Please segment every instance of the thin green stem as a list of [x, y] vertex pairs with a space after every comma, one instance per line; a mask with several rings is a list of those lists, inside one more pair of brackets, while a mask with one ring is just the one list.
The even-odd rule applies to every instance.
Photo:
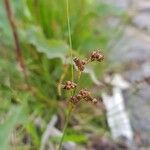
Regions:
[[72, 105], [71, 104], [67, 114], [65, 123], [63, 131], [63, 134], [61, 138], [61, 141], [60, 141], [58, 150], [61, 150], [62, 148], [63, 141], [65, 136], [67, 127], [70, 119], [71, 113], [73, 109], [74, 106]]
[[70, 20], [69, 6], [69, 0], [66, 0], [66, 4], [67, 14], [67, 21], [68, 29], [69, 43], [69, 47], [71, 62], [71, 80], [74, 81], [73, 67], [73, 62], [72, 49], [72, 42], [71, 33]]
[[[73, 62], [72, 47], [72, 43], [71, 32], [70, 21], [69, 6], [69, 0], [66, 0], [66, 6], [67, 20], [68, 31], [69, 43], [69, 48], [71, 63], [71, 80], [74, 81], [74, 72], [73, 68], [74, 70], [73, 66]], [[70, 103], [69, 107], [65, 122], [64, 128], [63, 130], [63, 134], [60, 141], [58, 150], [61, 150], [62, 149], [62, 145], [66, 132], [69, 120], [70, 120], [71, 113], [73, 109], [74, 106], [71, 104]], [[72, 93], [73, 95], [73, 92]]]

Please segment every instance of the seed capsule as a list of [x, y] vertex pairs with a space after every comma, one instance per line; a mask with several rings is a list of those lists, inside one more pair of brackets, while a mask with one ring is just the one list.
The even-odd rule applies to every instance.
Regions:
[[70, 100], [73, 104], [77, 104], [81, 99], [80, 99], [76, 96], [72, 96], [70, 99]]
[[86, 98], [91, 96], [91, 93], [86, 89], [82, 89], [83, 90], [80, 90], [79, 94], [83, 97], [81, 98]]
[[80, 60], [80, 59], [76, 57], [72, 60], [76, 63], [75, 64], [80, 71], [83, 71], [85, 67], [86, 61], [84, 60]]
[[104, 59], [104, 55], [99, 51], [101, 50], [97, 50], [93, 51], [90, 55], [91, 62], [92, 61], [99, 61], [99, 62], [103, 60]]
[[63, 89], [70, 90], [70, 89], [74, 89], [77, 85], [77, 84], [71, 81], [65, 81], [67, 82], [63, 85]]
[[92, 101], [95, 105], [98, 101], [95, 97]]

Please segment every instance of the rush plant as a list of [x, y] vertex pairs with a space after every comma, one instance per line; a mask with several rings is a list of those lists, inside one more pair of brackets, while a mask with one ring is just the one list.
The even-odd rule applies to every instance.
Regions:
[[[70, 136], [78, 137], [77, 131], [72, 131], [75, 129], [67, 127], [73, 113], [80, 104], [81, 108], [80, 111], [84, 111], [83, 107], [90, 107], [92, 112], [95, 112], [93, 104], [97, 104], [98, 101], [93, 93], [89, 90], [93, 82], [97, 84], [96, 74], [98, 77], [103, 72], [105, 63], [96, 72], [92, 70], [105, 58], [101, 50], [97, 50], [98, 46], [106, 50], [106, 46], [109, 40], [110, 34], [113, 34], [109, 30], [104, 28], [102, 23], [105, 17], [107, 17], [108, 13], [102, 17], [100, 14], [103, 9], [99, 9], [99, 4], [86, 0], [51, 0], [16, 0], [12, 1], [8, 0], [4, 0], [0, 2], [0, 67], [0, 101], [3, 105], [0, 106], [0, 120], [4, 120], [0, 129], [0, 146], [5, 145], [5, 147], [9, 146], [13, 149], [37, 149], [40, 147], [42, 135], [50, 118], [57, 113], [63, 123], [63, 115], [61, 115], [64, 103], [61, 99], [66, 99], [68, 103], [66, 110], [67, 110], [66, 119], [63, 128], [63, 135], [58, 149], [62, 149], [62, 143], [66, 140], [70, 140]], [[102, 133], [107, 131], [104, 124], [105, 120], [96, 115], [92, 116], [85, 114], [83, 114], [88, 116], [85, 121], [87, 126], [94, 126], [92, 133], [99, 131], [99, 125]], [[72, 141], [80, 143], [84, 143], [87, 139], [78, 141], [74, 138]], [[16, 137], [8, 138], [12, 133], [12, 129]], [[82, 107], [82, 103], [89, 103], [93, 105], [88, 105]], [[40, 126], [36, 121], [40, 118]], [[108, 7], [102, 4], [102, 8], [106, 8]], [[58, 96], [63, 92], [62, 97]], [[76, 120], [81, 124], [80, 119]], [[61, 123], [58, 128], [62, 128]], [[97, 18], [100, 23], [97, 24]], [[84, 129], [88, 127], [82, 126]], [[23, 140], [25, 136], [27, 140]], [[80, 136], [83, 137], [84, 133]], [[89, 51], [94, 49], [94, 51]]]
[[[62, 148], [62, 145], [63, 141], [66, 131], [67, 127], [71, 114], [73, 110], [79, 102], [90, 102], [94, 104], [96, 104], [98, 101], [87, 88], [82, 88], [80, 89], [79, 81], [82, 74], [84, 70], [85, 66], [86, 65], [94, 61], [100, 62], [104, 59], [104, 55], [102, 54], [100, 50], [95, 50], [90, 54], [89, 58], [87, 58], [84, 60], [81, 59], [76, 57], [73, 59], [78, 75], [77, 83], [74, 82], [74, 80], [70, 81], [66, 81], [63, 85], [62, 83], [62, 88], [68, 92], [72, 93], [71, 94], [71, 97], [68, 97], [68, 112], [66, 118], [65, 124], [64, 126], [63, 133], [59, 146], [59, 150], [63, 149]], [[74, 69], [74, 65], [72, 64], [73, 69]]]
[[[71, 65], [71, 81], [66, 81], [63, 85], [62, 83], [62, 88], [68, 92], [72, 93], [71, 94], [71, 97], [68, 97], [68, 111], [65, 122], [63, 132], [63, 134], [60, 141], [58, 150], [61, 150], [62, 148], [63, 141], [65, 136], [69, 120], [70, 120], [71, 114], [75, 108], [78, 103], [82, 101], [87, 102], [91, 102], [94, 104], [95, 104], [99, 101], [97, 99], [93, 97], [92, 93], [86, 88], [84, 88], [80, 89], [80, 85], [79, 84], [80, 78], [85, 68], [85, 66], [94, 61], [101, 62], [104, 58], [104, 56], [100, 50], [94, 50], [94, 51], [90, 53], [89, 57], [84, 59], [84, 60], [77, 57], [73, 58], [72, 43], [70, 28], [69, 8], [69, 0], [66, 0], [67, 17], [68, 31], [69, 42], [70, 48], [69, 46], [70, 51]], [[74, 66], [76, 67], [77, 79], [77, 83], [74, 82]]]

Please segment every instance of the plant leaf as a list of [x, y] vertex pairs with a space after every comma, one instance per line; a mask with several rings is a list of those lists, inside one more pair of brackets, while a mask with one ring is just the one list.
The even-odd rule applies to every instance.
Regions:
[[18, 106], [14, 106], [13, 108], [12, 106], [8, 116], [7, 115], [7, 119], [1, 124], [0, 125], [0, 149], [3, 150], [8, 150], [8, 147], [9, 137], [12, 131], [16, 124], [24, 122], [25, 118], [25, 114], [23, 110], [24, 110], [23, 108]]
[[43, 34], [41, 30], [39, 28], [35, 28], [33, 27], [31, 28], [23, 33], [24, 32], [21, 32], [25, 35], [23, 35], [25, 39], [26, 40], [23, 40], [28, 42], [28, 44], [32, 44], [34, 47], [35, 45], [35, 47], [37, 51], [45, 54], [49, 59], [58, 58], [60, 58], [64, 63], [66, 60], [66, 56], [68, 52], [68, 45], [64, 42], [61, 40], [56, 40], [54, 39], [50, 40], [46, 39], [46, 38]]

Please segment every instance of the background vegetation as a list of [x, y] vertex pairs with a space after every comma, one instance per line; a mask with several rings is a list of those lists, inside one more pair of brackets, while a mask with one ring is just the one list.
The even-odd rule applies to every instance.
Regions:
[[[54, 114], [59, 115], [59, 121], [56, 128], [62, 129], [66, 108], [66, 102], [64, 93], [60, 96], [59, 82], [70, 78], [69, 63], [68, 29], [67, 25], [66, 10], [66, 4], [65, 0], [12, 0], [11, 3], [19, 36], [20, 44], [26, 67], [28, 80], [28, 84], [30, 85], [30, 91], [28, 88], [21, 70], [16, 59], [16, 55], [14, 41], [6, 13], [3, 0], [0, 0], [0, 105], [0, 149], [9, 149], [10, 145], [12, 149], [37, 149], [40, 147], [42, 135], [49, 121]], [[92, 50], [100, 47], [106, 55], [108, 52], [108, 44], [116, 32], [116, 29], [107, 27], [106, 23], [107, 17], [114, 15], [121, 15], [120, 11], [117, 10], [111, 6], [103, 3], [97, 3], [90, 0], [70, 0], [70, 17], [73, 55], [82, 57]], [[86, 133], [88, 132], [92, 134], [107, 134], [108, 130], [105, 121], [105, 116], [100, 109], [100, 107], [81, 105], [76, 111], [70, 123], [70, 126], [67, 133], [66, 141], [70, 139], [78, 143], [83, 144], [87, 143]], [[98, 66], [94, 65], [88, 67], [86, 72], [81, 79], [81, 86], [87, 85], [86, 86], [90, 87], [97, 83], [98, 79], [107, 68], [108, 64], [106, 56], [105, 62]], [[100, 95], [97, 90], [96, 95]]]

